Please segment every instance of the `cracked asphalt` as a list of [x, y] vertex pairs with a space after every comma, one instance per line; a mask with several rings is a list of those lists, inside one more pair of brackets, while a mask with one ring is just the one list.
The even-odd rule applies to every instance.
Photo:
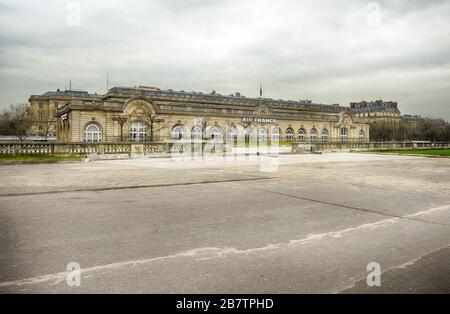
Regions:
[[[0, 165], [0, 293], [298, 293], [450, 293], [450, 159], [341, 153], [319, 155], [283, 155], [279, 157], [245, 157], [224, 161], [219, 159], [203, 161], [161, 159], [106, 161], [34, 165]], [[381, 269], [381, 287], [369, 287], [366, 282], [367, 264], [377, 262]], [[67, 285], [67, 266], [71, 261], [81, 265], [81, 285], [75, 288]]]

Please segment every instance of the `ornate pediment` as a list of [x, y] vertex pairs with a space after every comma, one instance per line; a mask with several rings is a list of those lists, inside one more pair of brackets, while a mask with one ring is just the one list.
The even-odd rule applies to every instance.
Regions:
[[155, 109], [153, 105], [150, 101], [143, 99], [137, 98], [139, 99], [131, 99], [125, 103], [123, 110], [124, 114], [125, 114], [132, 117], [144, 117], [149, 115], [150, 114], [155, 112]]
[[144, 105], [139, 103], [139, 104], [134, 105], [134, 107], [132, 107], [131, 115], [134, 116], [139, 116], [146, 115], [148, 112], [148, 108], [145, 108]]
[[338, 123], [339, 125], [347, 127], [352, 125], [353, 124], [353, 120], [351, 116], [347, 113], [341, 113], [339, 114], [338, 115], [339, 120]]

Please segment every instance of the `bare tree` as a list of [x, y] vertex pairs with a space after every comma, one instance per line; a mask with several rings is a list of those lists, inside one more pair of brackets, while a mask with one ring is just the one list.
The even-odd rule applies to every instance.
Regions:
[[[203, 141], [206, 137], [207, 120], [204, 118], [202, 118], [199, 122], [202, 132], [202, 139]], [[215, 94], [215, 91], [214, 92]]]
[[442, 141], [446, 141], [450, 140], [450, 124], [444, 122], [440, 123], [426, 120], [425, 121], [409, 122], [402, 121], [397, 123], [381, 122], [376, 123], [376, 122], [370, 124], [370, 139], [373, 141], [404, 141], [423, 140], [435, 142]]
[[125, 141], [124, 140], [123, 132], [123, 128], [129, 117], [121, 115], [118, 115], [113, 117], [113, 121], [115, 121], [119, 124], [120, 128], [120, 134], [121, 142]]
[[251, 134], [251, 130], [253, 123], [254, 122], [249, 120], [247, 121], [242, 121], [240, 124], [243, 126], [244, 130], [244, 140], [245, 142], [249, 142], [250, 140], [250, 134], [247, 134], [247, 129]]
[[8, 121], [8, 119], [5, 113], [0, 113], [0, 135], [11, 135], [11, 132], [10, 127]]
[[154, 134], [159, 131], [167, 127], [168, 123], [164, 123], [164, 119], [161, 119], [159, 114], [153, 111], [149, 111], [146, 116], [147, 124], [150, 132], [149, 137], [150, 142], [154, 142]]
[[11, 104], [4, 114], [6, 118], [7, 123], [12, 135], [14, 135], [19, 138], [20, 141], [23, 141], [29, 134], [29, 130], [32, 125], [32, 120], [28, 113], [29, 105], [26, 103], [20, 103], [18, 104]]
[[40, 122], [43, 127], [43, 132], [46, 142], [49, 136], [50, 134], [51, 127], [56, 125], [56, 118], [54, 114], [54, 112], [48, 111], [46, 111], [45, 114]]
[[253, 122], [251, 121], [244, 121], [240, 123], [244, 128], [247, 128], [252, 126]]

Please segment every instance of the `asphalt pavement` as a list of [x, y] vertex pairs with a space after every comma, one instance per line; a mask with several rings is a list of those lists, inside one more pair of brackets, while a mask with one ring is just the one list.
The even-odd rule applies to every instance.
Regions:
[[[161, 159], [102, 161], [80, 163], [0, 166], [0, 293], [58, 292], [67, 293], [378, 293], [450, 293], [450, 159], [374, 155], [346, 153], [331, 153], [320, 155], [293, 155], [200, 161]], [[380, 266], [380, 286], [368, 286], [366, 277], [372, 275], [368, 268], [370, 262]], [[69, 285], [67, 279], [77, 274], [66, 269], [71, 262], [80, 265], [80, 286]]]

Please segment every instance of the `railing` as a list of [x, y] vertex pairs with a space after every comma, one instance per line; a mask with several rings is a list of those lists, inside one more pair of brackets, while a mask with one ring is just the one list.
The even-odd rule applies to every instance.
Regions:
[[54, 153], [54, 144], [26, 143], [19, 143], [21, 144], [16, 143], [12, 144], [13, 143], [0, 143], [0, 155], [41, 155], [50, 154]]
[[148, 155], [155, 154], [168, 153], [175, 149], [194, 151], [199, 146], [206, 149], [221, 150], [227, 150], [235, 148], [258, 146], [270, 146], [279, 145], [289, 149], [294, 152], [306, 151], [329, 150], [380, 150], [446, 148], [450, 150], [450, 143], [418, 142], [363, 142], [356, 140], [350, 139], [343, 141], [285, 141], [281, 142], [259, 141], [241, 141], [237, 139], [226, 140], [222, 139], [210, 140], [198, 140], [194, 141], [181, 139], [161, 142], [143, 143], [107, 143], [103, 142], [91, 143], [56, 143], [52, 142], [40, 143], [32, 142], [12, 143], [8, 142], [0, 143], [0, 155], [36, 155], [59, 154], [128, 154], [132, 154], [136, 147], [140, 147], [138, 151], [142, 154]]
[[168, 152], [170, 149], [170, 144], [168, 143], [148, 143], [144, 144], [144, 153], [148, 154], [157, 153], [161, 153]]
[[131, 145], [129, 144], [105, 144], [104, 143], [103, 148], [104, 153], [109, 154], [125, 153], [129, 153], [131, 149]]
[[101, 148], [101, 144], [81, 143], [83, 144], [69, 144], [68, 146], [68, 150], [69, 154], [76, 154], [97, 153], [99, 152], [99, 148]]
[[143, 143], [134, 143], [130, 142], [126, 143], [115, 143], [93, 142], [69, 143], [57, 143], [53, 142], [41, 143], [28, 143], [24, 142], [20, 143], [0, 142], [0, 155], [37, 155], [60, 154], [72, 154], [76, 155], [93, 154], [130, 154], [132, 151], [132, 146], [143, 145], [143, 153], [148, 154], [152, 154], [168, 152], [170, 151], [171, 143], [165, 142]]

